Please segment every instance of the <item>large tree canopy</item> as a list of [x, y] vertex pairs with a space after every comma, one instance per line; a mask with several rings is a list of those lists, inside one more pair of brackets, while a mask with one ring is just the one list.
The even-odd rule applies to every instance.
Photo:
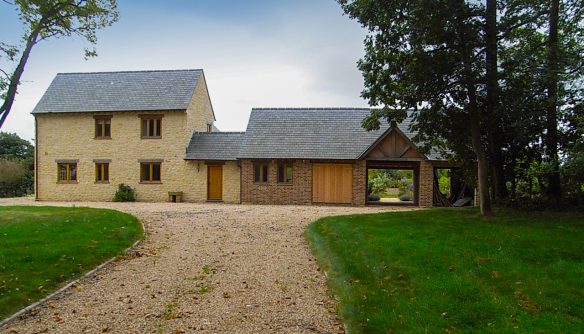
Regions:
[[[564, 157], [566, 161], [574, 153], [562, 148], [582, 134], [571, 120], [582, 103], [584, 68], [584, 20], [582, 0], [522, 0], [504, 1], [488, 0], [484, 2], [457, 0], [438, 1], [428, 0], [338, 0], [345, 12], [364, 26], [369, 32], [365, 40], [365, 56], [357, 63], [364, 76], [365, 88], [361, 95], [376, 109], [362, 122], [365, 129], [377, 129], [381, 121], [400, 122], [410, 112], [415, 119], [414, 128], [418, 133], [416, 140], [428, 146], [449, 147], [460, 161], [478, 161], [478, 180], [483, 214], [489, 214], [489, 197], [506, 198], [509, 189], [515, 197], [516, 183], [536, 175], [541, 192], [553, 196], [559, 195], [559, 168]], [[541, 174], [532, 173], [537, 164]]]
[[[40, 41], [52, 38], [68, 37], [74, 35], [79, 36], [91, 44], [96, 44], [97, 40], [96, 34], [97, 30], [108, 26], [118, 20], [118, 13], [115, 0], [3, 0], [0, 6], [12, 6], [18, 13], [19, 17], [25, 28], [25, 32], [22, 38], [22, 45], [10, 45], [0, 40], [0, 64], [9, 64], [10, 68], [0, 68], [0, 96], [3, 102], [0, 108], [0, 129], [11, 110], [24, 69], [33, 48]], [[86, 58], [97, 55], [95, 49], [89, 48], [84, 50]]]
[[[458, 1], [436, 1], [426, 0], [404, 1], [340, 0], [341, 5], [350, 16], [359, 20], [370, 32], [365, 41], [365, 55], [358, 65], [364, 76], [366, 86], [362, 96], [369, 100], [370, 105], [381, 107], [362, 123], [366, 129], [378, 129], [381, 119], [400, 122], [407, 116], [407, 110], [416, 110], [414, 116], [418, 122], [418, 140], [433, 145], [457, 146], [459, 152], [473, 152], [478, 162], [482, 214], [490, 214], [490, 197], [488, 191], [487, 162], [481, 138], [481, 81], [484, 59], [482, 31], [482, 6]], [[454, 128], [452, 123], [458, 123], [461, 127]]]

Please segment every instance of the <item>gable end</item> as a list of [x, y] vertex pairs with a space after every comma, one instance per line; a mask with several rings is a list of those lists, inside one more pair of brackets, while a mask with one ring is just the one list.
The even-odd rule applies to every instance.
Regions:
[[375, 160], [427, 160], [426, 156], [420, 153], [414, 143], [398, 128], [394, 127], [395, 128], [390, 128], [375, 141], [358, 159]]

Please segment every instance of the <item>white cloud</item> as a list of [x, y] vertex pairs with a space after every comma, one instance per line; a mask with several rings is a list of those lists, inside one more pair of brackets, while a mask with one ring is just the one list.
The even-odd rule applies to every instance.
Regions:
[[97, 47], [99, 57], [84, 62], [82, 55], [83, 42], [73, 39], [55, 40], [39, 44], [30, 60], [13, 110], [3, 131], [15, 131], [25, 138], [34, 137], [34, 119], [29, 114], [56, 73], [123, 70], [204, 68], [219, 128], [224, 131], [244, 131], [251, 107], [366, 106], [365, 102], [359, 96], [362, 86], [362, 79], [355, 62], [361, 57], [364, 32], [356, 23], [341, 15], [341, 11], [335, 3], [327, 7], [318, 7], [314, 11], [309, 7], [274, 11], [269, 23], [247, 24], [194, 16], [189, 13], [166, 15], [160, 12], [153, 21], [144, 18], [150, 11], [135, 13], [122, 11], [121, 21], [101, 34]]

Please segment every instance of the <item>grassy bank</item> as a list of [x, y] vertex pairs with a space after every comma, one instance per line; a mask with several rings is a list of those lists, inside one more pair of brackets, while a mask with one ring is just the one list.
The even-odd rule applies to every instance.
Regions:
[[339, 312], [352, 333], [491, 332], [547, 333], [570, 332], [582, 332], [584, 328], [584, 215], [545, 213], [498, 212], [497, 218], [481, 219], [475, 209], [437, 209], [436, 210], [375, 214], [324, 218], [310, 225], [306, 233], [322, 268], [327, 271], [330, 289], [339, 299]]
[[120, 254], [143, 235], [142, 227], [138, 220], [130, 215], [112, 210], [80, 208], [12, 206], [13, 207], [0, 207], [0, 319], [7, 317], [21, 308], [45, 296], [115, 255]]

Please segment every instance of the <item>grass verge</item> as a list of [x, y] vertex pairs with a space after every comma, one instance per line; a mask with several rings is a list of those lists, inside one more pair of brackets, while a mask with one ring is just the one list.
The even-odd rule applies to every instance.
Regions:
[[584, 331], [584, 254], [582, 250], [584, 236], [584, 215], [501, 211], [494, 218], [481, 218], [475, 209], [433, 209], [435, 210], [330, 217], [319, 220], [308, 227], [306, 234], [320, 265], [328, 274], [329, 287], [338, 300], [340, 314], [351, 333], [417, 333], [462, 332], [485, 333], [504, 332], [527, 333], [574, 333]]
[[44, 207], [20, 206], [0, 207], [0, 320], [61, 287], [110, 258], [121, 253], [144, 235], [139, 221], [131, 215], [112, 210], [84, 208]]

